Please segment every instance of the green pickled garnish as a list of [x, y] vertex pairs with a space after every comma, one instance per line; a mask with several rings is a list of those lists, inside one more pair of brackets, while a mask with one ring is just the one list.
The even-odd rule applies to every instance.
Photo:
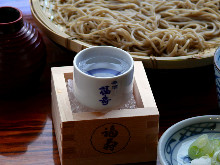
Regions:
[[214, 165], [220, 165], [220, 150], [218, 151], [216, 151], [213, 156], [212, 159], [212, 160], [211, 164]]
[[206, 134], [202, 134], [204, 135], [199, 136], [190, 146], [188, 150], [188, 154], [191, 159], [193, 159], [200, 158], [200, 157], [208, 155], [208, 156], [212, 156], [214, 151], [214, 147], [213, 145], [208, 138], [208, 135]]

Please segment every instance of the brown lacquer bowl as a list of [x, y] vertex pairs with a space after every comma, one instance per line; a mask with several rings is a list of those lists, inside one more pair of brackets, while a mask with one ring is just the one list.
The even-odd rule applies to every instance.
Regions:
[[7, 6], [5, 7], [0, 7], [0, 97], [7, 95], [8, 96], [13, 95], [17, 95], [21, 94], [26, 91], [34, 87], [38, 84], [46, 63], [46, 50], [45, 45], [39, 33], [31, 24], [24, 21], [21, 11], [16, 8]]

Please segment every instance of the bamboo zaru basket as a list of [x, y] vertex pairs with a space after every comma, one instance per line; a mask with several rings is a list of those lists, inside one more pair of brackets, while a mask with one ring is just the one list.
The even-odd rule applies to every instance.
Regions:
[[[64, 32], [63, 27], [53, 22], [53, 16], [56, 11], [53, 10], [53, 3], [49, 0], [30, 0], [30, 3], [32, 14], [35, 19], [37, 24], [41, 29], [43, 32], [47, 34], [47, 36], [58, 44], [66, 48], [75, 52], [78, 52], [85, 48], [95, 46], [93, 45], [76, 39], [70, 36]], [[213, 49], [209, 49], [197, 54], [185, 56], [171, 57], [163, 57], [145, 56], [141, 56], [133, 54], [132, 55], [133, 59], [137, 61], [142, 61], [144, 65], [146, 68], [167, 69], [177, 69], [192, 68], [210, 65], [213, 63], [213, 59], [214, 53], [216, 49], [214, 47]]]

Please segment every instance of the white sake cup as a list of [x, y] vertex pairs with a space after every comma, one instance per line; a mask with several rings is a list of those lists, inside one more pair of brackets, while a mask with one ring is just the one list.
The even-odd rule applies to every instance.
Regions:
[[[133, 81], [134, 63], [132, 58], [129, 53], [121, 49], [115, 47], [109, 46], [96, 46], [94, 47], [88, 48], [81, 51], [75, 56], [73, 63], [74, 67], [74, 71], [73, 86], [74, 95], [79, 102], [87, 107], [98, 110], [108, 110], [117, 108], [121, 105], [125, 104], [131, 96], [133, 91]], [[100, 71], [100, 68], [112, 69], [112, 66], [118, 65], [119, 66], [125, 63], [126, 64], [123, 73], [117, 75], [106, 72], [101, 69], [104, 74], [105, 78], [101, 72], [101, 77], [99, 73], [96, 74], [90, 74], [85, 68], [89, 66], [96, 72], [97, 70]], [[84, 68], [80, 66], [87, 66]], [[87, 60], [86, 65], [84, 64]], [[102, 61], [103, 63], [99, 62]]]

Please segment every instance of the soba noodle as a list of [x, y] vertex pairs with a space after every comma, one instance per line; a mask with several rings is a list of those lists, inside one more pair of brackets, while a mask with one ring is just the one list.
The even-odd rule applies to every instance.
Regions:
[[54, 11], [57, 11], [53, 21], [62, 26], [67, 34], [77, 39], [96, 45], [110, 45], [118, 47], [130, 52], [132, 54], [137, 54], [141, 56], [184, 56], [198, 53], [203, 50], [216, 47], [220, 45], [220, 0], [52, 0], [54, 4]]

